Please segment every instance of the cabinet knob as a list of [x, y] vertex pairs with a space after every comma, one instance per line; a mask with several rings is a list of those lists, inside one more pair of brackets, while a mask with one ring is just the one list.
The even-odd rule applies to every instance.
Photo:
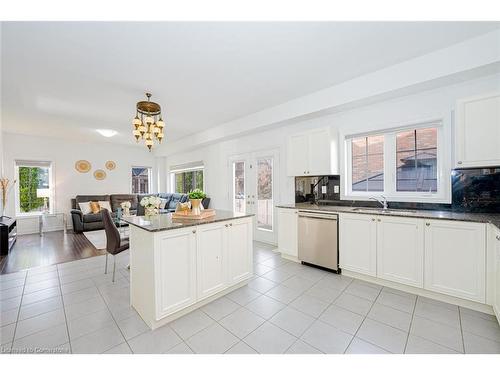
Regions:
[[195, 234], [196, 234], [196, 230], [192, 230], [192, 233]]
[[229, 226], [232, 226], [234, 224], [230, 223]]
[[457, 164], [461, 165], [462, 163], [462, 161], [458, 161]]
[[379, 222], [381, 222], [381, 219], [376, 220]]
[[372, 218], [373, 223], [375, 221], [377, 220], [374, 218]]
[[497, 234], [496, 238], [499, 242], [500, 240], [500, 236], [498, 235]]
[[225, 224], [226, 229], [228, 226], [228, 224]]
[[427, 221], [426, 226], [430, 226], [430, 222], [429, 224]]

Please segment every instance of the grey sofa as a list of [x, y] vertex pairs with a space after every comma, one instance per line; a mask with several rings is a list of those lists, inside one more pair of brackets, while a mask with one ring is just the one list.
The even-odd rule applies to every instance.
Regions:
[[[153, 194], [122, 194], [100, 195], [78, 195], [71, 200], [71, 214], [73, 225], [73, 230], [78, 233], [95, 230], [104, 229], [104, 226], [101, 213], [93, 214], [92, 213], [84, 215], [80, 209], [78, 203], [93, 201], [106, 201], [110, 202], [113, 217], [115, 216], [122, 202], [127, 201], [131, 202], [130, 212], [139, 216], [144, 216], [144, 207], [140, 205], [141, 199], [146, 196], [157, 196], [168, 201], [164, 209], [160, 209], [161, 214], [175, 211], [177, 203], [182, 203], [188, 201], [188, 195], [175, 193], [157, 193]], [[205, 198], [202, 203], [205, 208], [209, 208], [210, 198]]]

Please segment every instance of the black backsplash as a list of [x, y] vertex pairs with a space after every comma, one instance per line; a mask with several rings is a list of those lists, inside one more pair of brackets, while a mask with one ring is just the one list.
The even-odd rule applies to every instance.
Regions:
[[452, 207], [453, 211], [473, 212], [496, 213], [500, 212], [500, 167], [494, 168], [468, 169], [452, 170]]
[[[389, 202], [389, 208], [402, 209], [440, 210], [449, 211], [487, 213], [500, 213], [500, 167], [495, 167], [491, 168], [461, 169], [453, 170], [451, 174], [452, 192], [452, 204], [421, 203], [399, 202]], [[320, 204], [325, 204], [347, 206], [381, 207], [379, 203], [374, 201], [362, 201], [340, 200], [335, 202], [317, 202]]]

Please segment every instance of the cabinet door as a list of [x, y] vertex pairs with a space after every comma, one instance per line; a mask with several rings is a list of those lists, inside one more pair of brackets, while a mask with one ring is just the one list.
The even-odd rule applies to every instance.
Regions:
[[177, 230], [158, 238], [157, 246], [158, 250], [155, 254], [155, 272], [156, 294], [156, 311], [157, 319], [181, 309], [196, 302], [196, 240], [195, 235], [192, 230]]
[[339, 226], [340, 230], [339, 237], [339, 263], [341, 268], [352, 271], [376, 277], [376, 220], [373, 216], [361, 214], [339, 214]]
[[229, 223], [228, 231], [227, 252], [227, 262], [228, 286], [233, 285], [250, 277], [253, 273], [253, 256], [252, 231], [252, 221], [251, 220], [239, 220]]
[[465, 99], [457, 102], [457, 121], [456, 144], [456, 151], [457, 167], [475, 167], [496, 166], [500, 165], [500, 94]]
[[309, 166], [309, 140], [307, 134], [296, 135], [290, 136], [288, 140], [287, 157], [287, 172], [288, 176], [298, 176], [307, 175], [307, 170]]
[[495, 260], [494, 259], [495, 267], [495, 279], [494, 286], [495, 284], [494, 294], [493, 305], [495, 313], [497, 317], [498, 321], [500, 321], [500, 231], [496, 231], [495, 236], [495, 252], [494, 256]]
[[377, 217], [377, 277], [396, 282], [422, 288], [423, 284], [424, 240], [424, 229], [423, 220], [419, 219], [395, 217]]
[[309, 132], [309, 158], [307, 172], [308, 175], [328, 175], [332, 173], [331, 166], [331, 154], [330, 135], [327, 128]]
[[430, 290], [443, 293], [462, 298], [484, 303], [486, 291], [485, 285], [486, 271], [485, 265], [486, 247], [486, 231], [485, 224], [455, 221], [435, 220], [425, 220], [425, 249], [424, 288]]
[[297, 219], [298, 211], [293, 209], [280, 208], [278, 211], [278, 250], [283, 254], [290, 257], [297, 258], [298, 254]]
[[197, 237], [197, 271], [198, 299], [205, 298], [218, 292], [225, 287], [226, 274], [225, 273], [225, 268], [226, 244], [228, 227], [226, 227], [227, 223], [220, 223], [204, 225], [196, 227]]

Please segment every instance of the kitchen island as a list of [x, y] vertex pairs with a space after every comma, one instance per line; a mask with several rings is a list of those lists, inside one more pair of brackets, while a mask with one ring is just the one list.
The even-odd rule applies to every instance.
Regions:
[[124, 219], [130, 226], [130, 292], [131, 304], [150, 328], [155, 329], [246, 284], [253, 275], [252, 215], [244, 215], [218, 210], [215, 216], [200, 220], [173, 219], [171, 214], [148, 217], [129, 217]]

